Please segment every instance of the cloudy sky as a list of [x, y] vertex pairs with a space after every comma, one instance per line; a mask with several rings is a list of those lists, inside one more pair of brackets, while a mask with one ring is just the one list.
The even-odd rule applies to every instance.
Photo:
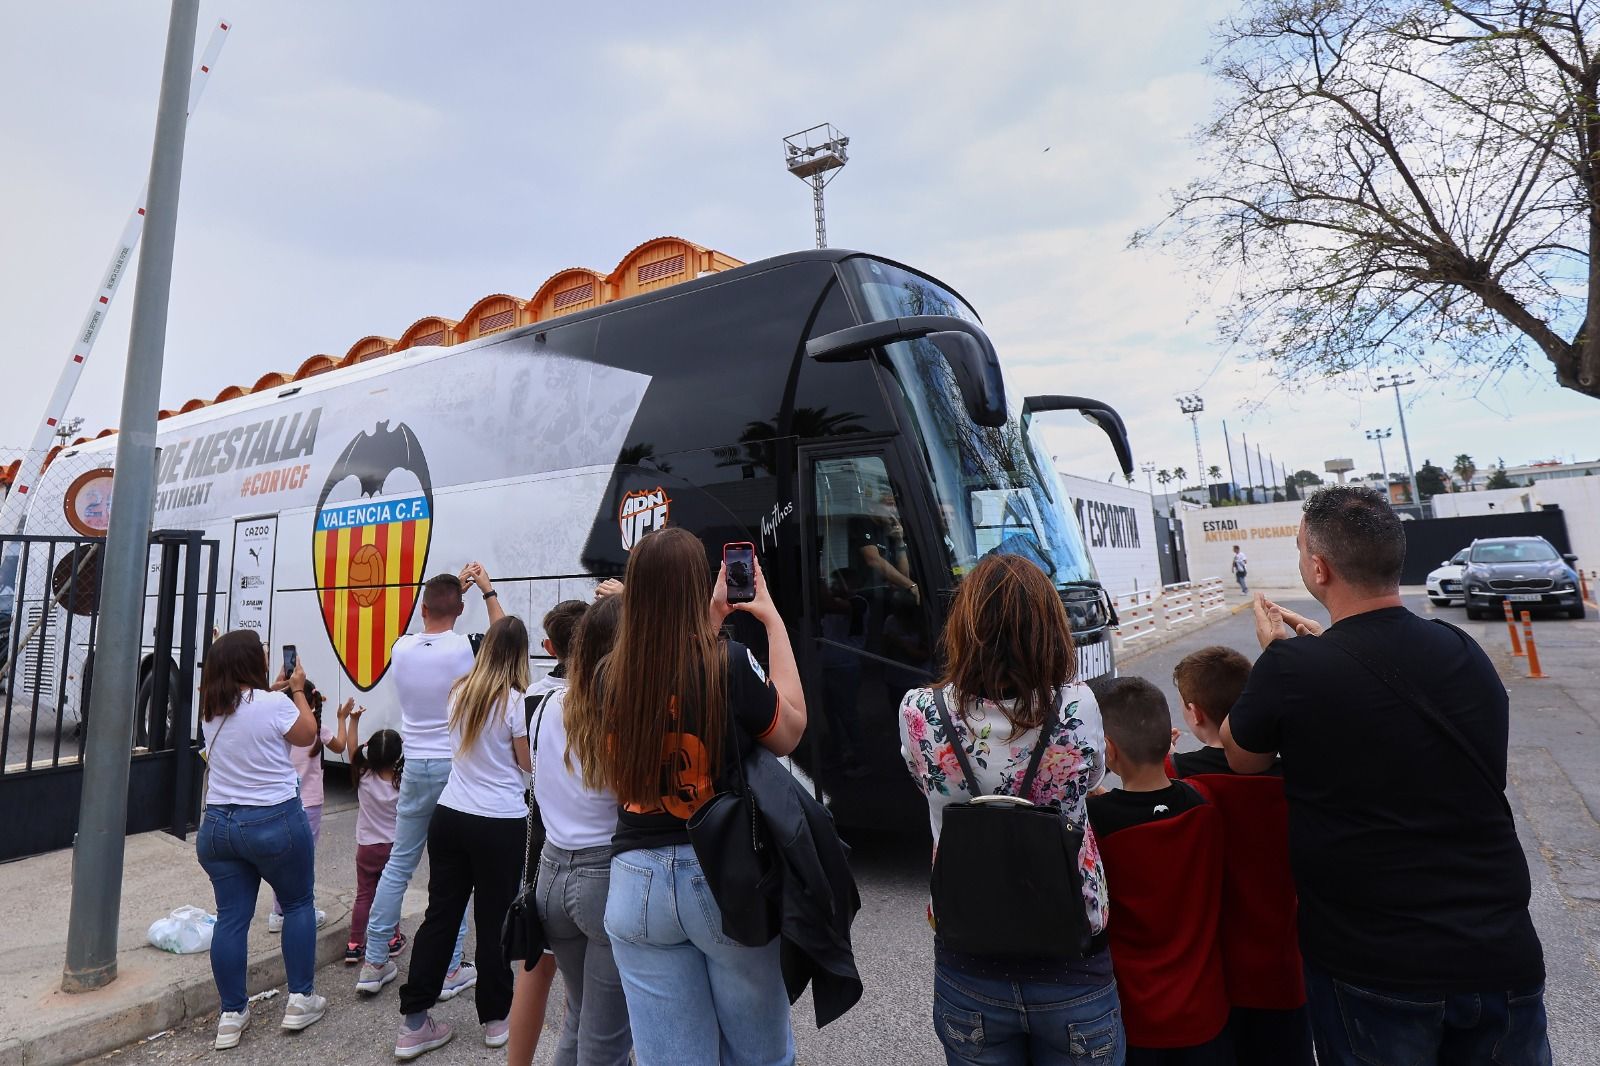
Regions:
[[[750, 261], [811, 244], [809, 191], [781, 167], [781, 136], [825, 120], [851, 136], [851, 163], [828, 192], [830, 242], [899, 259], [944, 279], [976, 305], [1021, 389], [1097, 395], [1127, 418], [1137, 460], [1195, 469], [1193, 441], [1174, 397], [1200, 391], [1205, 462], [1226, 465], [1221, 422], [1298, 468], [1349, 455], [1363, 472], [1378, 467], [1362, 429], [1396, 425], [1393, 399], [1355, 382], [1288, 390], [1248, 356], [1218, 347], [1202, 289], [1162, 253], [1127, 251], [1129, 234], [1161, 216], [1165, 193], [1195, 168], [1190, 135], [1214, 92], [1203, 65], [1212, 24], [1235, 5], [1227, 0], [1151, 0], [1132, 24], [1122, 3], [1015, 3], [603, 4], [202, 1], [200, 48], [214, 19], [237, 20], [189, 133], [162, 399], [168, 407], [347, 346], [369, 332], [394, 336], [425, 313], [457, 317], [484, 293], [529, 294], [553, 271], [578, 263], [607, 271], [640, 240], [672, 233]], [[0, 319], [11, 324], [1, 348], [0, 446], [26, 442], [148, 167], [166, 20], [164, 4], [98, 2], [13, 6], [0, 47], [0, 186], [7, 217], [0, 253]], [[1469, 451], [1480, 464], [1600, 454], [1596, 403], [1556, 390], [1543, 367], [1498, 381], [1418, 382], [1407, 416], [1417, 463]], [[126, 283], [70, 409], [92, 430], [116, 423], [133, 290]], [[1115, 466], [1108, 446], [1087, 423], [1058, 416], [1049, 441], [1063, 468], [1103, 480]], [[1402, 468], [1397, 431], [1389, 466]]]

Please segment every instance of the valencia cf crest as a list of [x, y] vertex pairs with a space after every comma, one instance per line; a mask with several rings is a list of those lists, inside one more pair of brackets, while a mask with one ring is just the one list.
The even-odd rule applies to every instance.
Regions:
[[409, 625], [425, 568], [431, 531], [432, 487], [427, 463], [415, 434], [404, 422], [391, 431], [387, 420], [353, 438], [337, 459], [318, 500], [313, 538], [314, 572], [321, 616], [331, 643], [348, 678], [363, 692], [375, 686], [389, 667], [391, 646]]
[[630, 551], [645, 534], [666, 527], [669, 518], [671, 501], [663, 487], [657, 487], [651, 490], [628, 492], [620, 503], [618, 515], [622, 544], [625, 551]]

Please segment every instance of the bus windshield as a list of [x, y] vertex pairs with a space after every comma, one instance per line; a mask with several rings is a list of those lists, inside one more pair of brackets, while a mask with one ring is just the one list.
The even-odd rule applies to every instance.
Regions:
[[[1047, 453], [1019, 421], [1013, 390], [1007, 390], [1012, 412], [1004, 427], [977, 426], [968, 415], [950, 366], [931, 342], [920, 339], [885, 346], [895, 379], [914, 418], [915, 429], [937, 496], [945, 546], [953, 573], [963, 575], [984, 555], [996, 552], [1024, 556], [1039, 565], [1058, 587], [1097, 580], [1094, 569]], [[928, 279], [888, 264], [860, 257], [841, 264], [852, 278], [857, 302], [870, 321], [925, 314], [949, 315], [978, 323], [977, 315], [959, 297]]]

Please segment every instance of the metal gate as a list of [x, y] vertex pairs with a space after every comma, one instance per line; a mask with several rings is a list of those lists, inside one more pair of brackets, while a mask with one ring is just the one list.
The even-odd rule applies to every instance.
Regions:
[[[70, 846], [77, 828], [88, 711], [93, 681], [104, 539], [76, 536], [0, 535], [0, 809], [18, 814], [0, 822], [0, 862]], [[195, 531], [158, 531], [151, 538], [142, 620], [142, 645], [130, 755], [128, 833], [165, 829], [181, 838], [197, 823], [199, 762], [194, 713], [200, 655], [210, 642], [216, 604], [219, 544]]]

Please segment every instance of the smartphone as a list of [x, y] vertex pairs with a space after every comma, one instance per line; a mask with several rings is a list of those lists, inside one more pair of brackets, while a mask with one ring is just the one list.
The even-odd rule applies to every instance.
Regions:
[[297, 661], [297, 650], [295, 645], [291, 644], [285, 644], [282, 649], [283, 655], [283, 673], [285, 677], [289, 677], [294, 671]]
[[755, 556], [754, 544], [748, 542], [733, 542], [724, 544], [723, 557], [726, 574], [727, 601], [731, 604], [752, 602], [756, 597]]

